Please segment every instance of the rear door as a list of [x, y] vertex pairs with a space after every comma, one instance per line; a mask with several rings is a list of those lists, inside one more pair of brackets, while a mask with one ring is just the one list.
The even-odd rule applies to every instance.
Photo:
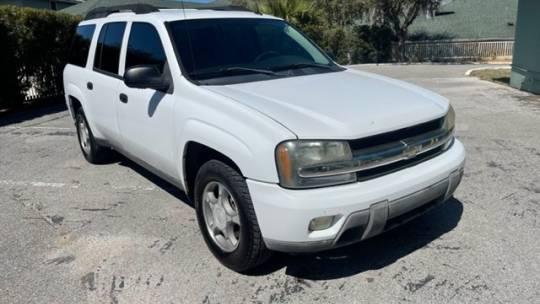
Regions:
[[[122, 82], [118, 88], [117, 95], [124, 100], [117, 105], [119, 128], [122, 138], [122, 146], [126, 152], [170, 177], [176, 177], [177, 173], [175, 158], [174, 136], [175, 136], [173, 119], [175, 111], [175, 105], [172, 93], [172, 87], [167, 93], [149, 89], [143, 89], [129, 88]], [[170, 73], [168, 66], [167, 57], [157, 29], [152, 24], [143, 22], [133, 22], [129, 34], [126, 50], [124, 72], [131, 67], [142, 65], [153, 65], [162, 73]]]
[[123, 82], [122, 78], [119, 74], [120, 68], [120, 54], [126, 28], [126, 22], [111, 22], [104, 24], [101, 28], [97, 43], [93, 64], [93, 71], [91, 79], [88, 79], [86, 86], [90, 96], [88, 100], [88, 107], [91, 113], [91, 119], [101, 135], [109, 142], [116, 147], [119, 143], [119, 135], [115, 107], [116, 107], [118, 86]]
[[78, 26], [71, 46], [68, 64], [64, 70], [64, 87], [68, 95], [74, 95], [74, 97], [82, 99], [86, 96], [86, 83], [92, 73], [90, 70], [86, 69], [88, 61], [91, 45], [96, 28], [96, 24], [87, 24]]

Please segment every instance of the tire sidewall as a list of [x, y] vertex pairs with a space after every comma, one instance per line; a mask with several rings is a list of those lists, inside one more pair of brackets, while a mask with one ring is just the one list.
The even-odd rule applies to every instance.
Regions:
[[[238, 271], [242, 271], [246, 262], [245, 256], [249, 256], [252, 244], [252, 236], [251, 225], [247, 218], [246, 204], [251, 204], [251, 202], [247, 202], [243, 200], [243, 196], [238, 193], [238, 189], [230, 182], [228, 174], [217, 165], [203, 166], [197, 177], [195, 185], [195, 205], [199, 227], [206, 243], [213, 254], [219, 260], [226, 266]], [[240, 238], [238, 246], [234, 251], [229, 253], [224, 251], [217, 245], [209, 234], [205, 221], [202, 203], [202, 197], [205, 186], [212, 182], [218, 182], [224, 184], [228, 189], [236, 202], [241, 224], [240, 234]]]
[[[89, 162], [93, 162], [93, 152], [95, 149], [94, 140], [93, 135], [90, 129], [87, 121], [83, 111], [80, 108], [77, 112], [76, 117], [76, 123], [77, 135], [79, 147], [83, 155]], [[79, 125], [81, 121], [85, 124], [87, 129], [88, 129], [90, 140], [89, 138], [90, 148], [90, 152], [88, 153], [83, 149], [81, 141], [80, 129]]]
[[[89, 163], [98, 165], [99, 164], [105, 164], [109, 162], [112, 158], [111, 150], [102, 146], [98, 144], [91, 129], [87, 119], [82, 108], [79, 108], [76, 114], [75, 123], [77, 131], [77, 135], [79, 147], [84, 157]], [[79, 127], [79, 122], [83, 121], [85, 124], [89, 134], [89, 142], [90, 148], [88, 153], [84, 150], [81, 143], [81, 139]]]

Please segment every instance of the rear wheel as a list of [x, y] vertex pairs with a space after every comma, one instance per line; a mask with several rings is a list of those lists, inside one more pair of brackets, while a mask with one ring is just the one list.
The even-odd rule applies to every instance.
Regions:
[[253, 269], [262, 264], [270, 257], [270, 252], [265, 245], [258, 224], [245, 179], [234, 169], [220, 161], [212, 160], [203, 165], [198, 172], [195, 183], [195, 205], [200, 229], [210, 250], [223, 265], [238, 272], [246, 272]]
[[87, 161], [93, 164], [101, 164], [111, 159], [112, 152], [109, 148], [101, 146], [97, 143], [89, 126], [83, 111], [80, 107], [77, 112], [75, 121], [77, 132], [78, 137], [79, 145], [84, 156]]

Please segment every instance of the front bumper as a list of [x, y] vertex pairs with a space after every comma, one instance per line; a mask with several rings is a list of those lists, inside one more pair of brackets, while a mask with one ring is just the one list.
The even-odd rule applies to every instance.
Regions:
[[[457, 139], [452, 148], [440, 156], [406, 169], [368, 181], [347, 185], [326, 188], [305, 190], [289, 190], [276, 185], [248, 180], [248, 185], [257, 216], [258, 222], [266, 244], [269, 249], [286, 252], [316, 252], [350, 244], [367, 239], [399, 225], [427, 211], [450, 198], [459, 184], [463, 174], [465, 159], [465, 151], [463, 146]], [[318, 217], [336, 215], [336, 221], [329, 229], [318, 231], [309, 231], [308, 227], [311, 220]]]

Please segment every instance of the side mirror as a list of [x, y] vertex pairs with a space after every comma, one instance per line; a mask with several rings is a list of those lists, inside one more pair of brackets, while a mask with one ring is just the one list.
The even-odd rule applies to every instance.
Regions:
[[170, 85], [169, 80], [165, 77], [162, 74], [156, 66], [146, 65], [132, 67], [125, 71], [124, 78], [124, 82], [127, 86], [131, 88], [148, 89], [153, 89], [159, 91], [165, 92], [169, 89]]

